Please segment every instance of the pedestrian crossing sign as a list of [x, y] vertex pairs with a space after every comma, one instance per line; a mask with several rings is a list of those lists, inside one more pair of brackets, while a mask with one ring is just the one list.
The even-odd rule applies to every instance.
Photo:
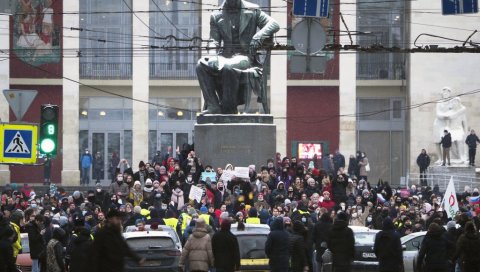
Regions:
[[0, 124], [0, 145], [1, 149], [0, 156], [0, 163], [11, 163], [34, 164], [36, 161], [38, 129], [37, 125], [27, 124]]

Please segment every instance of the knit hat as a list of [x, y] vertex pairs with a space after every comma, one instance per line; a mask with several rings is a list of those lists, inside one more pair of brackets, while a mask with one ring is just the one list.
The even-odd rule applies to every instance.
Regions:
[[78, 191], [74, 191], [73, 196], [75, 198], [79, 198], [81, 195], [82, 194]]
[[224, 231], [229, 231], [231, 227], [231, 223], [230, 220], [226, 219], [222, 221], [221, 226], [221, 230]]
[[204, 228], [206, 223], [205, 224], [205, 220], [204, 219], [200, 217], [200, 218], [197, 219], [195, 225], [196, 228]]
[[337, 220], [348, 221], [348, 216], [347, 214], [343, 212], [339, 212], [336, 217]]
[[456, 228], [456, 222], [452, 220], [448, 222], [447, 225], [447, 229]]
[[140, 214], [141, 212], [141, 207], [139, 206], [135, 206], [133, 210], [135, 212], [133, 213]]
[[204, 214], [208, 213], [208, 208], [206, 206], [202, 206], [200, 209], [200, 211], [203, 215]]
[[287, 199], [284, 200], [284, 204], [286, 205], [290, 205], [291, 204], [291, 200], [287, 198]]
[[138, 180], [134, 182], [134, 186], [139, 185], [141, 186], [140, 180], [139, 182]]
[[145, 185], [152, 185], [153, 184], [152, 180], [148, 178], [145, 182]]

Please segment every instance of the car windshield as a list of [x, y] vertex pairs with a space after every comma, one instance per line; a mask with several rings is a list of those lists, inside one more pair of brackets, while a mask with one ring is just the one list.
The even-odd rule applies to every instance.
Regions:
[[267, 258], [265, 252], [265, 243], [268, 235], [255, 235], [238, 235], [237, 238], [239, 244], [240, 252], [240, 257], [243, 259], [263, 259]]
[[360, 245], [373, 245], [375, 240], [376, 232], [354, 232], [355, 242], [355, 244]]
[[127, 239], [127, 244], [133, 249], [142, 249], [161, 248], [166, 248], [175, 247], [174, 243], [172, 239], [168, 237], [139, 237], [135, 238], [131, 238]]

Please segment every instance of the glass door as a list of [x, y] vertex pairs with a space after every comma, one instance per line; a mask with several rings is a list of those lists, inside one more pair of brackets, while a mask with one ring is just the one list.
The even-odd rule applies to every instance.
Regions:
[[102, 184], [108, 184], [113, 178], [114, 173], [120, 158], [123, 158], [123, 149], [121, 132], [91, 132], [91, 149], [93, 157], [92, 173], [91, 178], [94, 182], [102, 182]]

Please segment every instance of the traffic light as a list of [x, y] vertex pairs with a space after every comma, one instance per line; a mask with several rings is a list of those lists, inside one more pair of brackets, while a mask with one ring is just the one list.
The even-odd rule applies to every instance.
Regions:
[[58, 142], [58, 130], [59, 108], [57, 105], [45, 104], [41, 106], [41, 110], [40, 131], [40, 135], [39, 139], [40, 147], [40, 153], [46, 155], [55, 156], [57, 152]]

